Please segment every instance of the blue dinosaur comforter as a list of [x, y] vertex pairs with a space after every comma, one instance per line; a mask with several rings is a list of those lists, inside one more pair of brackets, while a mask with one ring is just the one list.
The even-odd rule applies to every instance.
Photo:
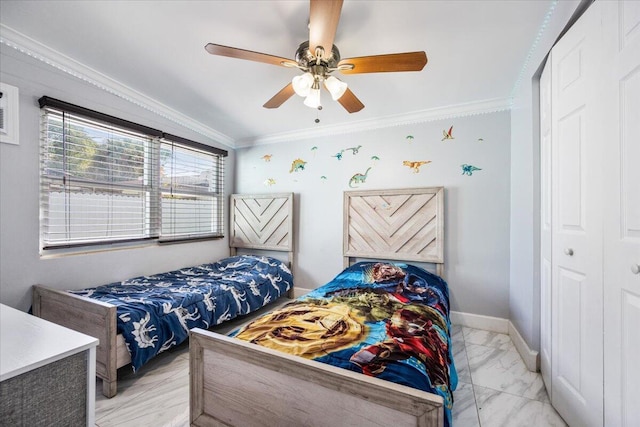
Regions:
[[212, 264], [205, 264], [150, 276], [144, 276], [98, 287], [68, 292], [109, 303], [117, 306], [117, 323], [118, 333], [122, 333], [131, 356], [134, 372], [157, 354], [181, 343], [188, 338], [189, 329], [198, 327], [206, 329], [238, 316], [249, 313], [280, 297], [293, 286], [292, 274], [284, 263], [269, 257], [247, 256], [237, 256], [224, 259]]
[[360, 262], [346, 269], [327, 284], [271, 313], [261, 317], [233, 333], [234, 337], [267, 347], [440, 395], [444, 398], [446, 425], [451, 425], [452, 392], [457, 386], [457, 375], [453, 360], [450, 335], [449, 304], [448, 286], [443, 279], [413, 265]]

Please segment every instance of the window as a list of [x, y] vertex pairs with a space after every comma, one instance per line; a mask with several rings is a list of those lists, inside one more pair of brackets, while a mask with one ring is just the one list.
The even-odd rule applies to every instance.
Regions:
[[223, 195], [222, 191], [223, 165], [216, 157], [196, 147], [185, 145], [175, 141], [169, 140], [161, 142], [160, 155], [160, 181], [162, 205], [162, 217], [161, 240], [172, 240], [211, 235], [216, 236], [222, 235], [223, 215]]
[[219, 237], [223, 236], [223, 161], [227, 152], [152, 129], [43, 96], [40, 100], [42, 112], [41, 159], [40, 177], [41, 189], [41, 237], [43, 249], [154, 239], [169, 241]]

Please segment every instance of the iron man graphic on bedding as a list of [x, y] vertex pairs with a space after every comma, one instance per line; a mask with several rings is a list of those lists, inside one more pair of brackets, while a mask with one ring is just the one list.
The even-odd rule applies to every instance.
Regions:
[[[342, 286], [338, 284], [326, 292], [314, 292], [256, 320], [238, 331], [236, 337], [260, 345], [291, 354], [327, 363], [381, 378], [399, 376], [398, 372], [405, 372], [410, 377], [415, 377], [415, 372], [420, 370], [432, 389], [448, 390], [450, 379], [449, 367], [450, 363], [448, 324], [443, 314], [448, 308], [448, 301], [440, 291], [427, 285], [425, 280], [413, 274], [408, 274], [399, 266], [377, 263], [362, 269], [359, 283], [355, 286]], [[414, 386], [411, 380], [400, 380], [404, 385]], [[393, 366], [390, 372], [384, 372]]]

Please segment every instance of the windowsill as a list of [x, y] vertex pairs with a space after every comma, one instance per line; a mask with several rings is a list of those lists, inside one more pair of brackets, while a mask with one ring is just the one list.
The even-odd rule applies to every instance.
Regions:
[[206, 237], [186, 238], [179, 238], [167, 240], [159, 240], [156, 242], [160, 245], [165, 245], [182, 243], [197, 242], [205, 241], [210, 240], [219, 240], [224, 239], [224, 236], [204, 236]]
[[192, 243], [197, 243], [212, 240], [219, 240], [224, 239], [224, 235], [219, 237], [210, 237], [182, 239], [161, 241], [155, 240], [140, 242], [133, 242], [111, 243], [102, 245], [82, 246], [67, 248], [53, 248], [44, 250], [40, 249], [40, 259], [52, 259], [70, 256], [85, 255], [109, 252], [127, 250], [146, 249], [144, 248], [158, 247], [175, 244]]
[[79, 247], [67, 248], [54, 248], [45, 250], [41, 249], [40, 252], [40, 259], [52, 259], [70, 256], [94, 254], [108, 252], [137, 249], [141, 249], [158, 246], [158, 242], [139, 242], [117, 243], [101, 245]]

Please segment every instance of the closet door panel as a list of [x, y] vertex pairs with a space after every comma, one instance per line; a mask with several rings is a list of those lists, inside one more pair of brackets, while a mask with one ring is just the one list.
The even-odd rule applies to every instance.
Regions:
[[557, 186], [556, 190], [563, 196], [557, 199], [558, 211], [558, 232], [566, 235], [568, 240], [576, 240], [585, 235], [585, 216], [586, 209], [585, 205], [586, 199], [584, 194], [587, 165], [585, 163], [585, 131], [584, 126], [585, 104], [580, 104], [577, 108], [558, 120], [557, 124], [558, 130], [558, 151], [556, 157], [558, 164]]
[[605, 28], [605, 54], [602, 59], [607, 65], [611, 78], [606, 81], [604, 100], [610, 108], [606, 110], [604, 120], [611, 131], [608, 139], [604, 159], [608, 172], [604, 177], [606, 189], [605, 195], [604, 272], [605, 305], [604, 314], [605, 368], [605, 423], [609, 426], [631, 427], [640, 425], [640, 406], [637, 401], [640, 394], [640, 365], [638, 357], [640, 353], [640, 168], [637, 163], [640, 158], [640, 1], [606, 2], [603, 21]]
[[620, 80], [620, 103], [621, 107], [620, 116], [620, 154], [621, 185], [620, 194], [622, 213], [622, 220], [621, 229], [623, 233], [623, 239], [634, 241], [640, 240], [640, 169], [637, 164], [640, 158], [640, 58], [634, 58], [638, 61], [637, 68]]
[[578, 426], [603, 426], [603, 418], [602, 265], [602, 158], [601, 154], [602, 132], [599, 124], [600, 101], [592, 87], [598, 83], [601, 62], [597, 54], [601, 37], [600, 4], [596, 1], [563, 37], [552, 50], [552, 212], [552, 375], [552, 404], [568, 424]]
[[552, 392], [551, 379], [551, 356], [552, 352], [551, 339], [551, 319], [552, 253], [552, 230], [551, 223], [552, 217], [551, 164], [552, 160], [551, 153], [552, 149], [551, 130], [551, 70], [552, 58], [550, 54], [540, 79], [540, 132], [541, 142], [540, 146], [541, 172], [541, 269], [540, 273], [541, 283], [541, 302], [540, 327], [541, 331], [540, 368], [547, 391], [550, 397]]
[[[638, 366], [638, 356], [640, 353], [639, 324], [640, 326], [640, 294], [625, 290], [621, 292], [622, 303], [621, 312], [621, 343], [620, 362], [621, 374], [620, 378], [621, 382], [620, 392], [621, 396], [620, 402], [621, 406], [621, 410], [620, 417], [622, 422], [618, 425], [629, 427], [640, 425], [640, 405], [638, 405], [638, 396], [640, 396], [640, 370]], [[615, 425], [614, 422], [607, 422], [607, 425]], [[611, 398], [607, 397], [607, 401]]]
[[588, 285], [586, 276], [564, 268], [559, 268], [557, 281], [559, 300], [559, 317], [558, 322], [560, 326], [558, 333], [558, 343], [556, 351], [562, 355], [558, 360], [556, 376], [556, 380], [561, 382], [560, 386], [569, 391], [581, 401], [583, 392], [582, 376], [583, 366], [581, 354], [585, 345], [584, 343], [586, 339], [584, 325], [585, 310], [581, 303], [584, 299], [585, 289]]

